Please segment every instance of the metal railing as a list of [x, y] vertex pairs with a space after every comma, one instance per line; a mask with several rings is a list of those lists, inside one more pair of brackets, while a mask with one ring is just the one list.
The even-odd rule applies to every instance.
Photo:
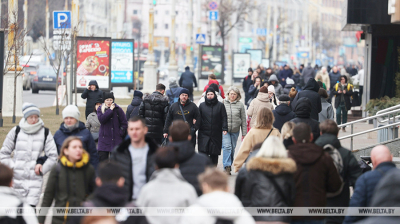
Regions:
[[[382, 113], [396, 109], [400, 109], [400, 105], [397, 105], [378, 111], [376, 115], [382, 114]], [[389, 119], [379, 120], [378, 118], [378, 122], [380, 123], [384, 123], [389, 122]], [[399, 118], [400, 118], [400, 115], [396, 116], [395, 115], [394, 120], [395, 120]]]
[[[353, 147], [354, 137], [360, 135], [365, 134], [383, 129], [393, 127], [392, 130], [392, 136], [394, 139], [395, 133], [395, 128], [392, 126], [400, 125], [400, 122], [396, 123], [395, 122], [396, 117], [394, 114], [391, 118], [391, 115], [396, 113], [400, 113], [400, 109], [396, 109], [400, 107], [400, 105], [390, 108], [389, 108], [379, 111], [376, 115], [364, 118], [350, 122], [343, 124], [339, 125], [338, 127], [340, 128], [345, 127], [350, 125], [351, 127], [351, 131], [350, 135], [344, 136], [343, 136], [337, 139], [341, 140], [351, 138], [351, 144], [350, 149], [353, 150]], [[383, 126], [379, 127], [376, 127], [372, 129], [356, 133], [354, 133], [353, 125], [357, 123], [364, 122], [368, 121], [373, 119], [377, 124], [378, 118], [384, 117], [388, 116], [388, 125]], [[387, 133], [387, 138], [389, 141], [389, 130]], [[393, 119], [392, 124], [390, 124], [391, 119], [392, 119]], [[390, 109], [393, 111], [388, 111], [388, 109]], [[384, 112], [387, 111], [389, 112]]]

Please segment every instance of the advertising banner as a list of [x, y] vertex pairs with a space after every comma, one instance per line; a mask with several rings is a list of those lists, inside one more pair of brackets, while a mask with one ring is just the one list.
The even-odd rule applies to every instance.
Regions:
[[269, 68], [270, 66], [270, 60], [269, 59], [263, 58], [261, 62], [261, 63], [264, 67], [265, 68]]
[[82, 89], [87, 88], [90, 81], [95, 79], [101, 89], [110, 89], [110, 46], [111, 40], [106, 38], [92, 38], [90, 39], [82, 38], [77, 37], [77, 68], [76, 72], [77, 78], [76, 80], [78, 89]]
[[251, 66], [252, 68], [256, 68], [260, 63], [261, 65], [262, 57], [262, 50], [260, 49], [248, 49], [247, 48], [246, 53], [249, 53], [251, 56]]
[[233, 56], [233, 78], [236, 79], [243, 78], [247, 76], [248, 74], [248, 68], [250, 68], [250, 64], [251, 56], [250, 54], [243, 53], [234, 53]]
[[221, 46], [201, 46], [202, 53], [201, 64], [201, 75], [200, 79], [207, 79], [209, 74], [214, 74], [217, 78], [218, 79], [223, 79], [224, 64], [222, 60], [222, 55], [223, 51]]
[[111, 44], [111, 83], [133, 83], [134, 65], [134, 44], [133, 40], [131, 41], [118, 41], [120, 40], [115, 41], [113, 40]]

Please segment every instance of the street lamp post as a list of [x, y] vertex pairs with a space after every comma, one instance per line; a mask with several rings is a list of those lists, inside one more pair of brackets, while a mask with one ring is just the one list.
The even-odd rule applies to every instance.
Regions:
[[169, 73], [169, 77], [173, 77], [178, 78], [178, 72], [177, 70], [178, 68], [176, 60], [175, 46], [176, 46], [175, 28], [176, 10], [175, 8], [176, 0], [172, 0], [171, 9], [171, 29], [170, 46], [169, 65], [168, 69]]
[[150, 2], [149, 19], [149, 28], [148, 49], [148, 53], [146, 62], [144, 64], [144, 71], [143, 92], [146, 93], [151, 93], [154, 89], [155, 88], [154, 84], [154, 80], [157, 80], [156, 68], [156, 64], [154, 61], [154, 48], [153, 50], [154, 44], [154, 4]]
[[187, 37], [186, 56], [186, 66], [189, 66], [190, 70], [193, 70], [193, 62], [191, 52], [191, 45], [193, 25], [193, 0], [189, 0], [189, 21], [187, 25]]

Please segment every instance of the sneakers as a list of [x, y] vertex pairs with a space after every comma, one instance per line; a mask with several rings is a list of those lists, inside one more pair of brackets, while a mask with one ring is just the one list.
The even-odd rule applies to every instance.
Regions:
[[231, 166], [229, 166], [225, 167], [225, 170], [224, 170], [227, 175], [231, 175]]

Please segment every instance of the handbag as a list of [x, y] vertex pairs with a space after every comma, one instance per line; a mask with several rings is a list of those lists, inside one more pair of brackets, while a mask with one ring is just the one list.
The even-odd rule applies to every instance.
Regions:
[[181, 105], [179, 103], [179, 105], [182, 115], [183, 118], [185, 123], [189, 124], [191, 132], [192, 137], [193, 135], [196, 131], [196, 129], [192, 126], [194, 125], [191, 125], [188, 123], [183, 110]]

